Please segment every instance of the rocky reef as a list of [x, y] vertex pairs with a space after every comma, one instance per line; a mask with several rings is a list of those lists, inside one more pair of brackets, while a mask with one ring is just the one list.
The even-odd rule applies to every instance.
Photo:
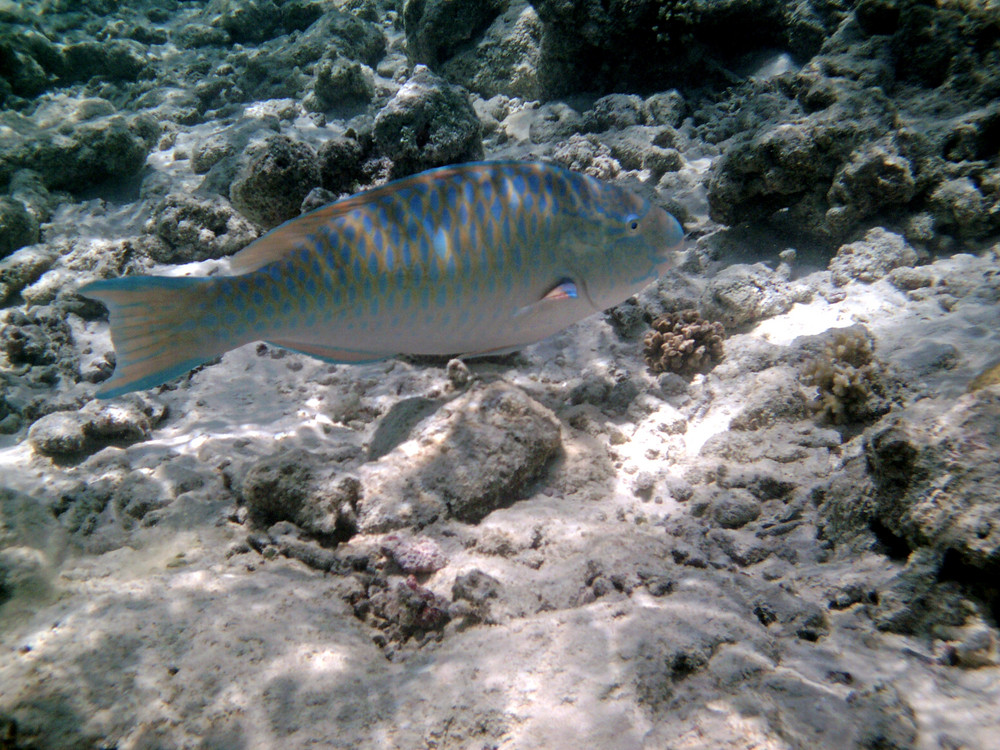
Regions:
[[[1000, 9], [973, 0], [240, 0], [44, 1], [0, 4], [0, 748], [26, 750], [171, 747], [530, 748], [988, 748], [1000, 730], [1000, 509], [997, 502], [1000, 333]], [[635, 190], [680, 218], [689, 234], [685, 258], [635, 298], [512, 355], [468, 360], [397, 358], [364, 365], [332, 365], [262, 343], [246, 345], [154, 390], [100, 402], [93, 395], [115, 367], [104, 307], [76, 293], [86, 281], [138, 274], [228, 274], [230, 257], [271, 227], [344, 196], [430, 167], [476, 159], [544, 159]]]

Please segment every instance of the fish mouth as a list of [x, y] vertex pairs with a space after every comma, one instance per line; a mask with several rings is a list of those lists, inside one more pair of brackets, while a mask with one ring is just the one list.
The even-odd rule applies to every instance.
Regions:
[[687, 249], [687, 244], [685, 239], [682, 240], [673, 245], [667, 246], [658, 254], [659, 260], [657, 264], [658, 272], [661, 274], [670, 269], [678, 267], [682, 264], [686, 257]]
[[660, 274], [671, 268], [677, 267], [683, 262], [687, 247], [687, 236], [683, 227], [677, 219], [670, 214], [666, 214], [666, 244], [657, 254], [657, 269]]

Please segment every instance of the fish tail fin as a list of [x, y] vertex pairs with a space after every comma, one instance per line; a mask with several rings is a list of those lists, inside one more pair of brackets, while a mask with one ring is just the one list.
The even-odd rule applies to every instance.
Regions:
[[116, 356], [116, 365], [112, 376], [96, 394], [98, 398], [111, 398], [133, 391], [152, 388], [176, 377], [234, 347], [206, 312], [219, 291], [218, 280], [195, 277], [168, 277], [132, 276], [93, 282], [80, 288], [79, 293], [103, 303], [109, 309], [112, 340]]

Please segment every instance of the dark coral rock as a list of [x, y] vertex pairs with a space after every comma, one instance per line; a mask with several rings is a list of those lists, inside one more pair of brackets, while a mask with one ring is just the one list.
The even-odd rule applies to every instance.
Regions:
[[304, 106], [313, 111], [327, 111], [337, 107], [364, 105], [371, 101], [375, 93], [374, 77], [371, 69], [355, 61], [338, 56], [332, 60], [326, 59], [317, 64], [311, 95], [304, 100]]
[[302, 451], [294, 451], [274, 457], [263, 459], [248, 470], [243, 480], [240, 494], [249, 511], [249, 517], [257, 526], [265, 528], [279, 521], [295, 519], [308, 499], [310, 482], [312, 475], [310, 458]]
[[952, 65], [957, 55], [961, 61], [962, 48], [967, 44], [967, 31], [963, 26], [963, 11], [956, 8], [937, 7], [919, 2], [903, 3], [897, 29], [892, 41], [897, 78], [918, 82], [930, 88], [941, 85], [953, 70]]
[[966, 564], [983, 570], [1000, 564], [1000, 504], [996, 468], [1000, 455], [1000, 431], [997, 427], [1000, 410], [1000, 397], [994, 389], [983, 389], [970, 395], [939, 415], [930, 417], [917, 413], [880, 424], [865, 439], [865, 454], [877, 491], [877, 510], [880, 521], [888, 531], [903, 539], [911, 547], [928, 544], [942, 551], [951, 550]]
[[761, 586], [761, 591], [754, 604], [754, 613], [761, 624], [767, 627], [775, 626], [804, 640], [815, 641], [829, 633], [829, 624], [822, 608], [816, 603], [793, 595], [778, 585]]
[[24, 204], [19, 201], [8, 198], [0, 198], [0, 258], [4, 258], [20, 248], [38, 242], [39, 238], [39, 229], [37, 220], [26, 210]]
[[747, 0], [639, 0], [609, 3], [602, 0], [531, 0], [543, 25], [539, 74], [545, 96], [553, 97], [581, 91], [657, 90], [665, 80], [689, 80], [703, 86], [706, 80], [724, 82], [733, 75], [725, 70], [726, 64], [733, 68], [746, 53], [768, 47], [788, 49], [805, 60], [816, 53], [829, 32], [835, 29], [845, 12], [838, 4], [805, 4], [791, 1]]
[[729, 529], [738, 529], [756, 520], [760, 514], [760, 502], [746, 489], [734, 488], [727, 491], [721, 492], [714, 497], [711, 504], [711, 517], [719, 526]]
[[[264, 458], [252, 465], [246, 473], [239, 490], [242, 501], [246, 504], [250, 521], [259, 528], [265, 528], [280, 522], [289, 522], [325, 543], [337, 543], [349, 539], [356, 531], [356, 510], [361, 490], [358, 480], [351, 476], [340, 476], [321, 473], [317, 467], [316, 459], [299, 449]], [[339, 456], [326, 456], [327, 461], [338, 461]]]
[[996, 209], [1000, 203], [1000, 173], [994, 172], [981, 174], [978, 179], [963, 177], [943, 181], [928, 195], [928, 206], [939, 229], [961, 237], [973, 239], [984, 237], [1000, 228], [1000, 212]]
[[867, 143], [855, 150], [835, 174], [828, 196], [832, 207], [827, 215], [828, 221], [839, 224], [835, 229], [848, 228], [859, 220], [891, 207], [908, 204], [916, 195], [916, 183], [911, 162], [900, 155], [892, 143]]
[[[0, 180], [12, 175], [23, 166], [39, 172], [46, 187], [80, 190], [108, 180], [124, 180], [138, 173], [145, 164], [145, 159], [159, 132], [159, 125], [147, 113], [128, 117], [107, 112], [115, 110], [109, 103], [98, 100], [83, 100], [76, 112], [67, 112], [67, 117], [83, 120], [79, 122], [68, 122], [61, 126], [57, 137], [56, 128], [38, 129], [23, 118], [18, 123], [18, 130], [7, 132], [0, 151]], [[94, 109], [95, 115], [88, 117], [88, 109]]]
[[424, 66], [418, 65], [410, 78], [376, 117], [374, 127], [375, 144], [382, 154], [393, 160], [393, 176], [398, 177], [433, 167], [482, 158], [481, 124], [467, 95], [463, 90], [447, 83]]
[[51, 507], [51, 512], [69, 532], [85, 535], [92, 534], [98, 524], [100, 516], [111, 501], [112, 493], [107, 481], [89, 486], [81, 484], [59, 494]]
[[414, 61], [434, 67], [448, 58], [475, 37], [483, 32], [506, 7], [508, 0], [406, 0], [403, 9], [403, 20], [409, 54]]
[[[892, 203], [898, 203], [913, 195], [908, 163], [887, 151], [880, 154], [858, 148], [885, 135], [894, 125], [893, 107], [879, 89], [872, 89], [804, 117], [783, 116], [752, 134], [737, 136], [713, 166], [708, 195], [711, 214], [715, 220], [728, 225], [771, 219], [780, 211], [784, 220], [794, 220], [799, 230], [820, 237], [843, 234], [856, 219]], [[870, 186], [885, 176], [896, 186], [881, 195]]]
[[877, 592], [877, 602], [873, 609], [873, 617], [877, 628], [884, 631], [909, 635], [929, 635], [940, 631], [941, 626], [961, 626], [974, 611], [974, 605], [964, 598], [960, 586], [952, 581], [942, 581], [943, 555], [941, 551], [928, 548], [921, 548], [914, 551], [908, 558], [904, 567], [882, 588]]
[[319, 186], [321, 180], [318, 160], [315, 151], [308, 144], [295, 141], [285, 135], [276, 135], [248, 147], [244, 155], [243, 163], [230, 188], [230, 195], [233, 205], [247, 217], [268, 229], [298, 215], [303, 200], [313, 187]]
[[209, 5], [207, 12], [216, 11], [218, 14], [213, 20], [225, 30], [234, 42], [262, 42], [272, 37], [281, 20], [278, 7], [273, 0], [216, 0]]
[[65, 364], [69, 371], [73, 370], [75, 363], [72, 332], [60, 310], [48, 306], [34, 307], [27, 313], [12, 310], [1, 320], [4, 324], [0, 330], [0, 350], [11, 365], [44, 366], [48, 365]]
[[456, 600], [462, 599], [474, 605], [483, 605], [490, 599], [498, 597], [501, 590], [501, 584], [497, 579], [478, 569], [473, 569], [466, 573], [456, 576], [452, 589], [452, 597]]
[[154, 210], [154, 214], [147, 227], [163, 240], [163, 244], [151, 246], [151, 257], [160, 263], [181, 263], [221, 257], [235, 253], [257, 237], [258, 231], [251, 223], [238, 214], [228, 202], [221, 198], [209, 198], [177, 193], [167, 196]]
[[335, 136], [326, 140], [319, 148], [318, 155], [320, 169], [321, 183], [324, 188], [336, 194], [347, 192], [354, 192], [364, 175], [363, 165], [372, 145], [370, 133], [367, 137]]
[[863, 750], [903, 750], [916, 747], [919, 735], [916, 713], [913, 708], [891, 683], [878, 682], [867, 690], [853, 691], [847, 696], [847, 704], [852, 721], [857, 727], [852, 745]]
[[190, 23], [179, 26], [172, 33], [172, 39], [181, 48], [195, 49], [212, 46], [222, 46], [230, 43], [230, 36], [225, 30], [199, 23]]
[[68, 80], [85, 81], [92, 77], [96, 76], [115, 81], [132, 81], [151, 75], [148, 52], [143, 44], [122, 40], [112, 40], [103, 42], [87, 41], [69, 45], [64, 50], [66, 76]]
[[449, 80], [479, 94], [485, 99], [499, 95], [522, 98], [529, 101], [541, 99], [538, 84], [538, 61], [540, 53], [541, 24], [533, 8], [528, 5], [527, 0], [514, 0], [503, 4], [507, 7], [482, 33], [478, 33], [435, 69]]
[[246, 99], [297, 98], [301, 90], [307, 87], [310, 78], [304, 71], [324, 58], [332, 60], [339, 56], [374, 66], [385, 53], [386, 38], [378, 27], [351, 14], [330, 9], [299, 34], [290, 37], [284, 36], [267, 41], [253, 52], [235, 52], [230, 60], [237, 71], [236, 82]]
[[6, 42], [0, 43], [0, 77], [9, 87], [10, 92], [18, 96], [27, 98], [35, 96], [45, 90], [49, 84], [49, 79], [43, 66], [31, 55], [25, 51], [16, 49], [13, 45]]
[[618, 94], [610, 94], [597, 100], [591, 109], [586, 112], [583, 117], [583, 127], [586, 132], [598, 132], [623, 129], [630, 126], [645, 124], [648, 118], [648, 113], [645, 103], [642, 98], [636, 95]]
[[606, 311], [605, 317], [620, 338], [627, 340], [637, 338], [645, 332], [651, 321], [651, 316], [633, 297]]
[[145, 113], [129, 116], [115, 114], [114, 106], [107, 100], [93, 98], [76, 100], [58, 99], [46, 102], [35, 111], [31, 119], [12, 113], [2, 113], [6, 126], [0, 129], [0, 183], [12, 178], [24, 167], [40, 174], [39, 186], [76, 190], [86, 188], [110, 179], [125, 180], [133, 176], [144, 166], [147, 153], [154, 143], [159, 132], [159, 126], [154, 118]]
[[855, 17], [865, 33], [875, 35], [886, 35], [894, 33], [898, 26], [900, 15], [900, 9], [898, 0], [861, 0], [855, 8]]
[[685, 375], [707, 372], [723, 358], [723, 348], [724, 328], [721, 323], [704, 321], [696, 310], [692, 309], [666, 315], [653, 321], [653, 331], [646, 336], [644, 358], [651, 371], [655, 373], [670, 372]]

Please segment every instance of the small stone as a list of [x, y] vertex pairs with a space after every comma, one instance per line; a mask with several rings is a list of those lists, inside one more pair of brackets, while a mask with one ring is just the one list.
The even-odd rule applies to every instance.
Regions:
[[392, 534], [384, 538], [380, 549], [403, 571], [410, 574], [420, 574], [436, 572], [448, 564], [448, 559], [436, 542], [428, 537], [409, 537]]
[[82, 453], [89, 442], [84, 430], [84, 421], [77, 412], [57, 412], [43, 417], [35, 422], [29, 430], [27, 440], [37, 452], [50, 456], [62, 456]]
[[457, 600], [462, 599], [476, 605], [482, 605], [489, 599], [498, 597], [502, 586], [498, 580], [478, 569], [473, 569], [467, 573], [457, 576], [452, 587], [452, 597]]
[[636, 476], [633, 482], [633, 491], [637, 496], [648, 497], [655, 486], [655, 477], [649, 472], [639, 472]]
[[453, 359], [448, 361], [446, 368], [446, 373], [452, 387], [457, 390], [464, 389], [472, 380], [473, 376], [467, 365], [460, 359]]
[[757, 519], [760, 513], [760, 505], [756, 498], [747, 490], [734, 488], [718, 496], [712, 501], [711, 514], [713, 519], [721, 526], [728, 529], [738, 529]]

